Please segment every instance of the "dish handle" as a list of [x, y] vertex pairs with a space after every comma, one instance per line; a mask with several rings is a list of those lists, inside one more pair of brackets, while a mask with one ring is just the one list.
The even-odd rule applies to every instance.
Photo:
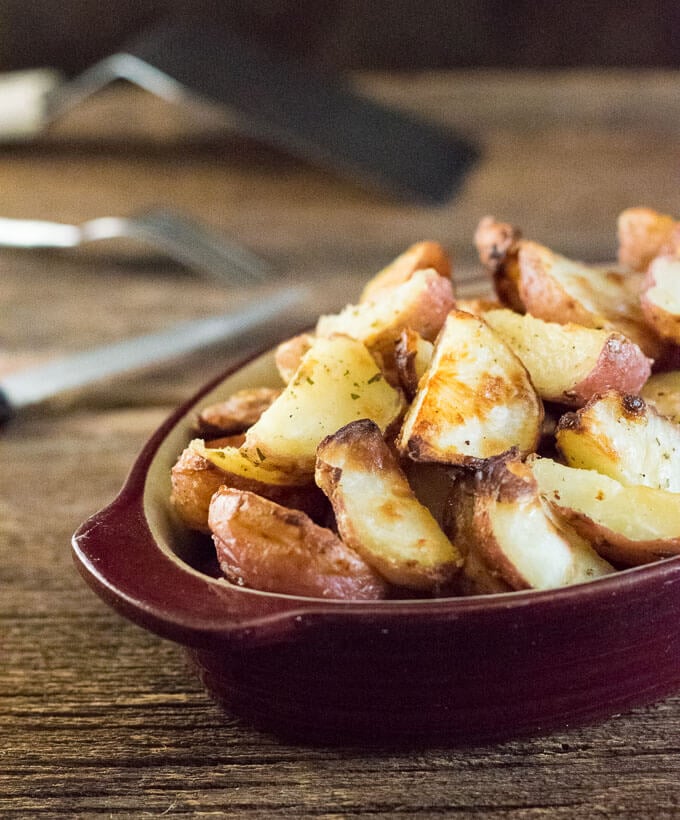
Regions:
[[247, 637], [249, 644], [282, 640], [296, 628], [301, 611], [309, 611], [300, 600], [241, 588], [203, 574], [183, 564], [177, 557], [169, 555], [156, 543], [144, 513], [142, 495], [131, 488], [132, 478], [112, 503], [88, 519], [72, 536], [72, 550], [75, 563], [82, 576], [98, 595], [122, 615], [159, 635], [190, 646], [213, 648], [222, 641], [231, 645]]

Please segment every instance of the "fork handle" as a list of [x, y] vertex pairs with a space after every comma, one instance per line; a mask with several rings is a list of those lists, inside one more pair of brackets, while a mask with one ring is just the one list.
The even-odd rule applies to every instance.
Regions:
[[0, 74], [0, 141], [15, 141], [33, 138], [41, 132], [48, 122], [47, 107], [48, 95], [61, 84], [63, 77], [59, 72], [51, 69], [34, 69]]
[[[38, 220], [30, 220], [6, 218], [0, 218], [0, 246], [16, 248], [66, 248], [78, 246], [81, 238], [81, 230], [76, 226], [60, 223]], [[0, 109], [0, 118], [2, 113]]]

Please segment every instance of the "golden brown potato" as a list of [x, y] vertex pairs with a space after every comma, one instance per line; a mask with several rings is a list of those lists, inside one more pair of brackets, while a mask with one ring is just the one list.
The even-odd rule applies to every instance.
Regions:
[[415, 272], [407, 281], [379, 295], [376, 300], [348, 306], [338, 314], [322, 316], [317, 323], [317, 336], [324, 337], [340, 333], [362, 341], [366, 346], [382, 363], [384, 372], [396, 384], [395, 346], [402, 331], [406, 328], [412, 329], [425, 339], [430, 341], [435, 338], [454, 303], [453, 289], [450, 280], [439, 275], [436, 271], [429, 269]]
[[262, 413], [274, 400], [281, 393], [281, 389], [266, 387], [254, 387], [240, 390], [235, 393], [225, 400], [205, 407], [198, 414], [196, 426], [198, 435], [203, 438], [232, 435], [243, 432], [256, 422]]
[[418, 384], [428, 367], [432, 357], [433, 343], [422, 338], [417, 332], [408, 328], [403, 330], [395, 346], [395, 364], [398, 377], [398, 382], [409, 401], [413, 398], [417, 390]]
[[286, 508], [250, 492], [223, 487], [214, 496], [210, 504], [209, 521], [220, 566], [227, 579], [233, 583], [263, 591], [328, 599], [373, 600], [385, 597], [387, 588], [385, 582], [350, 548], [330, 530], [316, 524], [302, 512]]
[[537, 243], [525, 241], [521, 245], [518, 256], [520, 271], [518, 289], [527, 312], [540, 319], [565, 324], [571, 322], [588, 327], [618, 331], [639, 346], [647, 357], [655, 359], [664, 352], [664, 344], [657, 334], [645, 321], [639, 301], [639, 291], [643, 276], [635, 273], [624, 274], [582, 264], [566, 258]]
[[402, 393], [389, 385], [362, 341], [338, 335], [329, 338], [319, 337], [303, 358], [300, 367], [281, 395], [248, 431], [240, 453], [266, 470], [272, 469], [304, 476], [313, 476], [317, 445], [324, 437], [351, 421], [360, 418], [372, 418], [383, 431], [400, 418], [403, 408]]
[[680, 425], [680, 369], [667, 372], [655, 374], [651, 376], [642, 389], [641, 395], [649, 405], [653, 406], [657, 412]]
[[318, 447], [316, 481], [332, 503], [340, 536], [387, 580], [396, 585], [418, 590], [435, 590], [448, 584], [456, 574], [461, 562], [460, 553], [444, 534], [432, 515], [417, 499], [391, 451], [384, 441], [380, 429], [371, 421], [366, 419], [351, 423], [324, 439]]
[[616, 564], [633, 566], [680, 554], [680, 496], [676, 493], [644, 486], [626, 486], [615, 480], [596, 471], [568, 467], [550, 459], [531, 456], [528, 461], [542, 494], [558, 515], [568, 523], [606, 559]]
[[360, 298], [360, 302], [374, 301], [393, 289], [407, 281], [417, 271], [428, 269], [433, 269], [441, 276], [451, 279], [451, 262], [446, 252], [438, 242], [428, 241], [421, 241], [411, 246], [377, 274], [365, 285]]
[[647, 207], [633, 207], [625, 210], [618, 216], [618, 240], [619, 244], [618, 257], [620, 263], [637, 271], [645, 271], [652, 259], [661, 253], [671, 240], [677, 223], [671, 216], [661, 214]]
[[465, 312], [454, 310], [449, 315], [436, 343], [430, 367], [422, 379], [415, 397], [406, 415], [397, 443], [402, 453], [417, 461], [429, 461], [465, 466], [475, 466], [482, 460], [498, 456], [516, 447], [523, 455], [534, 450], [539, 440], [543, 416], [543, 407], [520, 360], [483, 320]]
[[309, 481], [303, 485], [273, 483], [262, 480], [263, 476], [259, 473], [260, 478], [243, 472], [231, 471], [227, 468], [228, 459], [224, 459], [224, 466], [220, 468], [220, 454], [230, 447], [238, 454], [236, 447], [242, 443], [242, 437], [236, 437], [237, 445], [230, 445], [227, 439], [209, 442], [204, 446], [196, 440], [183, 451], [171, 472], [171, 503], [181, 519], [189, 528], [208, 533], [208, 510], [212, 495], [223, 485], [251, 491], [285, 506], [299, 509], [319, 521], [326, 515], [327, 507], [325, 498], [315, 485]]
[[503, 309], [504, 305], [500, 301], [489, 298], [470, 298], [462, 299], [456, 298], [456, 308], [463, 311], [482, 317], [488, 311]]
[[650, 264], [641, 293], [641, 303], [644, 316], [660, 336], [675, 344], [680, 346], [680, 259], [669, 256], [656, 257]]
[[658, 413], [639, 396], [610, 391], [595, 397], [580, 411], [565, 414], [559, 421], [556, 436], [557, 444], [569, 466], [599, 471], [627, 486], [642, 485], [680, 493], [680, 427]]
[[463, 574], [466, 580], [463, 586], [466, 593], [481, 593], [506, 589], [545, 589], [583, 582], [613, 572], [614, 568], [597, 554], [587, 542], [566, 525], [557, 526], [550, 513], [545, 508], [529, 466], [513, 458], [492, 462], [473, 476], [455, 483], [449, 505], [451, 519], [449, 532], [459, 541], [465, 555]]
[[581, 407], [595, 394], [613, 388], [626, 392], [637, 393], [651, 374], [651, 362], [636, 345], [617, 332], [584, 327], [573, 323], [563, 324], [541, 320], [529, 314], [521, 315], [506, 309], [486, 311], [482, 317], [523, 362], [540, 397], [545, 400]]
[[225, 483], [225, 473], [190, 447], [187, 447], [180, 455], [171, 472], [171, 504], [184, 524], [191, 529], [208, 533], [208, 511], [210, 500], [217, 489]]
[[292, 378], [299, 367], [303, 357], [313, 345], [314, 339], [313, 334], [307, 333], [301, 333], [279, 344], [275, 352], [275, 365], [284, 383], [288, 383]]
[[224, 472], [249, 480], [280, 486], [304, 486], [310, 483], [310, 474], [294, 469], [284, 469], [265, 459], [255, 458], [251, 460], [243, 450], [245, 435], [238, 446], [231, 444], [225, 444], [218, 447], [209, 447], [202, 439], [193, 439], [188, 447], [209, 461]]
[[524, 306], [518, 291], [519, 272], [518, 254], [521, 243], [521, 231], [515, 226], [497, 221], [491, 216], [486, 216], [479, 223], [475, 232], [474, 239], [480, 260], [486, 269], [492, 276], [496, 293], [501, 303], [518, 312], [524, 312]]

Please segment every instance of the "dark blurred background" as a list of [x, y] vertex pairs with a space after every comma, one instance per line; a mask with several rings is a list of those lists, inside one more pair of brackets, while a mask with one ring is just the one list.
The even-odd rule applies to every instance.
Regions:
[[542, 67], [601, 66], [671, 67], [680, 65], [680, 4], [671, 0], [647, 0], [643, 3], [608, 0], [564, 0], [558, 3], [539, 3], [528, 0], [390, 0], [233, 0], [229, 2], [199, 0], [0, 0], [0, 71], [48, 64], [73, 74], [121, 45], [131, 35], [169, 15], [197, 18], [250, 35], [272, 49], [330, 69], [385, 68], [414, 69], [483, 66]]

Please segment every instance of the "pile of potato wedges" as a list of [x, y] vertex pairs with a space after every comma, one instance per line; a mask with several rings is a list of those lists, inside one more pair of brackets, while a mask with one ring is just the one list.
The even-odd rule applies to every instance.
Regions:
[[425, 598], [553, 588], [582, 582], [680, 553], [680, 222], [647, 208], [631, 208], [619, 215], [619, 263], [608, 267], [583, 265], [523, 236], [517, 227], [485, 216], [474, 236], [481, 264], [494, 284], [495, 299], [456, 299], [451, 261], [438, 242], [419, 242], [368, 281], [356, 303], [319, 319], [314, 329], [279, 344], [274, 357], [281, 385], [254, 385], [197, 414], [196, 435], [172, 467], [172, 505], [183, 525], [210, 535], [226, 581], [266, 592], [335, 599]]

